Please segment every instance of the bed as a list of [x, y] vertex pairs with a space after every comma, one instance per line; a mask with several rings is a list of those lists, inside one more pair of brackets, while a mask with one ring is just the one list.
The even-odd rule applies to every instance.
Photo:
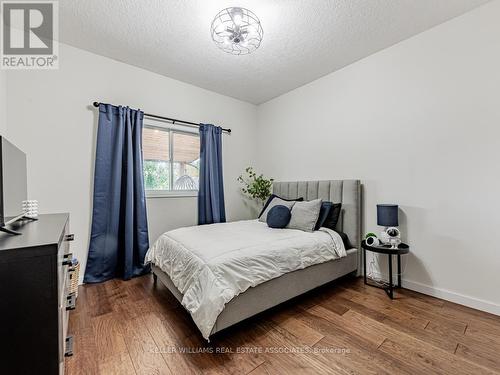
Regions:
[[361, 187], [359, 180], [331, 180], [329, 181], [277, 182], [273, 183], [273, 193], [288, 200], [302, 197], [306, 200], [320, 199], [342, 204], [342, 210], [336, 230], [346, 233], [352, 246], [347, 249], [336, 232], [323, 228], [319, 231], [308, 233], [292, 229], [274, 230], [256, 220], [183, 228], [168, 232], [161, 236], [148, 252], [146, 260], [151, 263], [155, 281], [159, 279], [190, 313], [204, 338], [208, 339], [213, 334], [288, 300], [345, 275], [357, 272], [359, 261], [361, 203], [360, 191]]

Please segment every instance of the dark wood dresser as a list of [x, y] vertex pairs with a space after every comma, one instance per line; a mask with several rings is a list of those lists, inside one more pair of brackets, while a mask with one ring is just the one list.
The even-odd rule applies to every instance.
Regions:
[[74, 309], [74, 297], [68, 294], [69, 277], [68, 271], [72, 256], [69, 250], [69, 244], [73, 237], [69, 232], [69, 214], [40, 215], [38, 221], [24, 221], [9, 226], [23, 235], [14, 236], [0, 233], [0, 339], [2, 343], [0, 353], [0, 374], [62, 374], [64, 370], [64, 362], [65, 352], [71, 350], [72, 342], [71, 337], [67, 337], [68, 310]]

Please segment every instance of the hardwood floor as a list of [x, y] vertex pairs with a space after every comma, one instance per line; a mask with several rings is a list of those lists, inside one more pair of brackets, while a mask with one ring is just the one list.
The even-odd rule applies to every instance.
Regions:
[[500, 317], [481, 312], [407, 290], [397, 291], [395, 300], [390, 301], [382, 290], [364, 286], [361, 279], [347, 278], [327, 285], [220, 333], [208, 344], [203, 340], [190, 317], [165, 287], [160, 282], [155, 286], [150, 275], [126, 282], [114, 280], [101, 284], [80, 286], [77, 309], [70, 314], [69, 332], [75, 335], [74, 355], [66, 360], [66, 374], [347, 374], [477, 374], [500, 373]]

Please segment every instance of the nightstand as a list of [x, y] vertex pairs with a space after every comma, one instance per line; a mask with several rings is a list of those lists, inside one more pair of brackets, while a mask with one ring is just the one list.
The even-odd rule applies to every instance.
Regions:
[[[364, 282], [365, 284], [385, 290], [385, 291], [392, 300], [394, 296], [394, 289], [401, 288], [401, 255], [408, 254], [409, 252], [409, 247], [407, 244], [401, 243], [398, 247], [394, 249], [389, 245], [379, 245], [375, 246], [367, 245], [365, 241], [362, 241], [362, 246], [364, 271]], [[369, 251], [382, 254], [386, 254], [388, 256], [389, 276], [389, 281], [388, 285], [379, 286], [368, 282], [367, 276], [366, 261], [366, 251]], [[395, 254], [397, 257], [397, 263], [398, 281], [397, 285], [393, 285], [392, 258]]]

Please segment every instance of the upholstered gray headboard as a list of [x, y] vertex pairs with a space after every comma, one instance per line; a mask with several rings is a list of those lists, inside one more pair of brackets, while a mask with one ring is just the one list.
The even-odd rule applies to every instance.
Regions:
[[273, 193], [278, 195], [284, 198], [291, 199], [302, 197], [306, 200], [311, 200], [320, 198], [326, 201], [330, 201], [334, 203], [342, 203], [342, 210], [339, 221], [337, 225], [337, 229], [347, 234], [352, 245], [360, 250], [361, 234], [361, 185], [359, 180], [331, 180], [327, 181], [310, 181], [288, 182], [273, 182]]

